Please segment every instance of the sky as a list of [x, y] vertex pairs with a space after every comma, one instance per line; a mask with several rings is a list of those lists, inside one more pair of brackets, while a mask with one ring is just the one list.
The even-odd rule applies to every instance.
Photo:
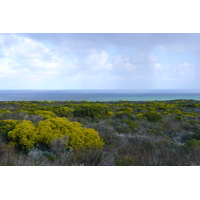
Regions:
[[51, 90], [60, 89], [60, 90], [67, 89], [200, 89], [200, 34], [196, 33], [97, 33], [9, 33], [0, 33], [0, 90], [6, 90], [47, 89]]

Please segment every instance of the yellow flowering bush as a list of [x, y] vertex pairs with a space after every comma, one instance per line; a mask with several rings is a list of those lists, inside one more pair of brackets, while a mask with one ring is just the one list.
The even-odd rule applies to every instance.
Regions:
[[13, 130], [8, 132], [8, 137], [11, 141], [9, 142], [9, 146], [16, 147], [22, 149], [29, 149], [33, 148], [37, 141], [37, 131], [34, 125], [31, 121], [25, 120], [24, 120], [17, 124]]
[[145, 119], [145, 116], [144, 118], [143, 113], [138, 113], [137, 115], [137, 119], [140, 120]]
[[64, 135], [71, 129], [72, 129], [73, 125], [74, 122], [69, 122], [68, 119], [64, 118], [60, 118], [56, 117], [58, 118], [53, 118], [47, 119], [43, 121], [40, 121], [37, 126], [38, 136], [38, 141], [45, 144], [50, 145], [51, 141], [54, 139], [59, 139]]
[[2, 132], [7, 129], [11, 127], [12, 126], [16, 125], [16, 124], [20, 122], [16, 120], [9, 119], [7, 120], [0, 120], [0, 133], [2, 130]]
[[13, 129], [14, 129], [14, 127], [20, 122], [16, 120], [7, 119], [9, 120], [0, 120], [0, 135], [6, 138], [7, 137], [7, 133]]
[[108, 113], [110, 116], [114, 115], [114, 112], [112, 111], [108, 111]]
[[133, 112], [133, 111], [131, 107], [125, 107], [120, 109], [119, 109], [118, 113], [127, 112]]
[[172, 111], [174, 112], [172, 113], [178, 114], [182, 114], [182, 111], [181, 111], [177, 109]]
[[33, 114], [43, 116], [45, 119], [53, 117], [56, 117], [55, 113], [51, 112], [52, 111], [41, 110], [37, 110], [33, 112], [35, 113]]
[[70, 108], [66, 107], [61, 107], [54, 110], [54, 112], [60, 117], [65, 117], [73, 112], [74, 111]]
[[101, 149], [104, 144], [103, 140], [99, 137], [98, 133], [93, 129], [86, 128], [82, 127], [78, 128], [76, 128], [72, 133], [72, 131], [68, 133], [70, 137], [69, 142], [69, 146], [71, 146], [75, 149], [84, 148], [90, 148], [95, 147]]
[[85, 148], [96, 147], [101, 148], [105, 144], [104, 143], [95, 130], [82, 127], [80, 123], [76, 122], [71, 122], [66, 118], [62, 118], [56, 117], [58, 118], [53, 118], [42, 121], [39, 122], [37, 126], [38, 136], [38, 141], [47, 145], [50, 145], [54, 138], [55, 139], [60, 139], [64, 136], [68, 135], [69, 137], [69, 142], [66, 147], [70, 146], [74, 148], [74, 149]]
[[[99, 137], [98, 133], [93, 129], [86, 128], [82, 127], [80, 123], [76, 122], [71, 122], [66, 118], [61, 118], [58, 117], [54, 118], [49, 118], [43, 121], [40, 121], [36, 126], [30, 121], [26, 120], [16, 123], [14, 129], [8, 132], [9, 146], [15, 147], [21, 149], [29, 149], [33, 148], [37, 144], [44, 144], [50, 146], [52, 141], [55, 139], [60, 139], [65, 136], [69, 136], [69, 140], [66, 145], [66, 149], [71, 146], [75, 149], [86, 148], [90, 148], [95, 147], [101, 149], [104, 144], [103, 140]], [[11, 123], [15, 123], [14, 121]]]

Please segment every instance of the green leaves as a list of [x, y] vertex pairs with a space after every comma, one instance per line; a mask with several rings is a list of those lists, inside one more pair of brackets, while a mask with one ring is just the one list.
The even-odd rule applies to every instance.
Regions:
[[65, 107], [60, 107], [58, 108], [57, 108], [53, 111], [60, 117], [65, 117], [71, 114], [73, 111], [71, 108]]
[[74, 113], [74, 116], [79, 117], [87, 117], [96, 118], [103, 117], [107, 117], [111, 115], [110, 111], [111, 111], [109, 107], [105, 105], [99, 104], [93, 104], [89, 105], [90, 104], [86, 105], [85, 105], [81, 108], [76, 109], [73, 113]]
[[143, 115], [148, 121], [152, 122], [156, 122], [162, 120], [162, 115], [159, 113], [152, 111], [148, 112], [143, 114]]

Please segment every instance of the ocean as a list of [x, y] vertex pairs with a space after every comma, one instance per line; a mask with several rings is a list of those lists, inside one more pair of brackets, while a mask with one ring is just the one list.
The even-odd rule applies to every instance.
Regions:
[[79, 101], [85, 100], [90, 101], [117, 101], [121, 100], [128, 101], [152, 101], [156, 100], [159, 101], [168, 100], [183, 99], [187, 99], [200, 100], [200, 90], [0, 90], [0, 101], [23, 101], [21, 100], [30, 101], [68, 101], [72, 100]]

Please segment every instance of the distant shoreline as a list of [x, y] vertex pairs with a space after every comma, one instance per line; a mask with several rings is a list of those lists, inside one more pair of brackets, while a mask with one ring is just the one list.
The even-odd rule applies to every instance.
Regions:
[[196, 100], [200, 100], [200, 90], [0, 90], [0, 101], [55, 101], [71, 101], [69, 100], [80, 101], [84, 100], [89, 101], [94, 101], [92, 102], [98, 101], [102, 102], [117, 101], [121, 100], [126, 101], [165, 101], [179, 99], [192, 100], [190, 99]]

